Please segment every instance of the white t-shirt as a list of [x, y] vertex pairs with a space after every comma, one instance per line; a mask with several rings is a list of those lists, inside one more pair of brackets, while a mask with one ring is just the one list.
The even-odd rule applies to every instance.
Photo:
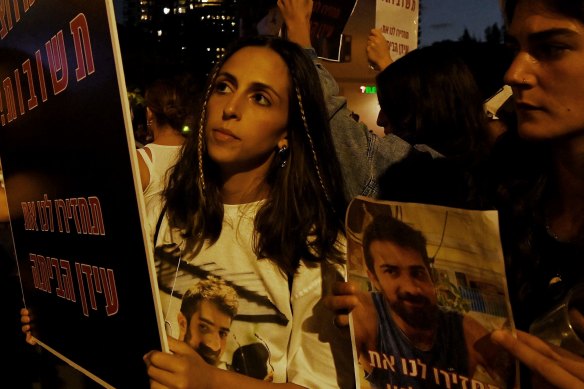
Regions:
[[[159, 286], [161, 290], [163, 315], [170, 322], [171, 336], [178, 337], [177, 313], [180, 309], [180, 296], [192, 285], [210, 275], [221, 278], [234, 286], [239, 297], [239, 312], [233, 321], [226, 349], [221, 357], [221, 366], [228, 368], [233, 366], [233, 356], [237, 349], [254, 349], [264, 351], [251, 355], [245, 362], [262, 365], [252, 370], [264, 370], [273, 382], [290, 382], [309, 388], [333, 388], [354, 386], [353, 363], [350, 339], [333, 326], [333, 314], [322, 305], [321, 297], [328, 292], [333, 281], [343, 279], [344, 268], [329, 263], [309, 266], [302, 260], [290, 290], [287, 276], [270, 260], [257, 258], [252, 248], [254, 218], [262, 202], [242, 205], [225, 205], [223, 228], [218, 241], [211, 247], [205, 246], [195, 258], [180, 252], [181, 240], [179, 233], [170, 231], [165, 220], [162, 224], [158, 235], [156, 260]], [[161, 255], [161, 245], [173, 243], [175, 250], [174, 254]]]

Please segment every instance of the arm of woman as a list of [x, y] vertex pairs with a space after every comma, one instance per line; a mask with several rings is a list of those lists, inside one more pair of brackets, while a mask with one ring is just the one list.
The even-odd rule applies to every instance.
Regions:
[[576, 355], [558, 347], [545, 342], [537, 337], [521, 331], [517, 331], [517, 337], [514, 337], [510, 332], [503, 330], [497, 330], [492, 333], [491, 340], [504, 348], [530, 369], [534, 375], [534, 380], [543, 380], [555, 387], [563, 389], [579, 388], [584, 387], [584, 359]]
[[310, 30], [310, 21], [313, 5], [313, 0], [278, 0], [278, 7], [284, 19], [287, 29], [287, 34], [288, 40], [296, 43], [302, 47], [305, 48], [311, 47]]

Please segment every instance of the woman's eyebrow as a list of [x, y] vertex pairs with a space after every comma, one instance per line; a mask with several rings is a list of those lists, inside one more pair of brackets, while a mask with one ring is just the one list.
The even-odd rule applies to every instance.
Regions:
[[253, 82], [250, 89], [255, 90], [267, 90], [274, 94], [280, 99], [281, 97], [279, 93], [271, 86], [267, 84], [260, 82]]
[[[537, 43], [544, 42], [550, 39], [560, 37], [571, 37], [579, 34], [575, 31], [568, 28], [552, 28], [542, 31], [533, 32], [528, 34], [528, 39], [530, 43]], [[506, 32], [505, 37], [505, 42], [515, 44], [518, 42], [518, 38]]]
[[228, 72], [224, 71], [220, 71], [217, 75], [216, 79], [220, 78], [221, 77], [225, 78], [230, 82], [235, 83], [233, 84], [237, 85], [237, 80], [235, 76]]
[[[268, 90], [275, 94], [280, 100], [281, 98], [279, 93], [271, 86], [265, 83], [259, 81], [251, 82], [250, 89], [253, 90]], [[226, 71], [222, 71], [218, 73], [217, 78], [221, 77], [225, 78], [232, 83], [237, 86], [238, 85], [237, 78], [232, 74]]]
[[532, 43], [544, 42], [553, 38], [562, 37], [571, 37], [579, 34], [577, 32], [568, 28], [551, 28], [546, 30], [542, 31], [535, 32], [528, 35], [528, 40]]

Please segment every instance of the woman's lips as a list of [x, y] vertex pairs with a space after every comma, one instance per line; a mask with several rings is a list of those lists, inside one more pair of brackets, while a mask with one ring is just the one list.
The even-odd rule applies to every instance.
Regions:
[[524, 102], [517, 102], [516, 105], [516, 109], [520, 110], [529, 111], [535, 110], [539, 110], [542, 109], [534, 105]]
[[225, 129], [215, 129], [212, 131], [214, 138], [218, 141], [228, 141], [239, 140], [239, 139], [232, 131]]

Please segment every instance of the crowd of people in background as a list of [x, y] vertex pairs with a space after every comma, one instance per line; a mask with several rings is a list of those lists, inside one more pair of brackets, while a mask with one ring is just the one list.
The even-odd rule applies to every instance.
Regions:
[[[386, 135], [380, 137], [355, 118], [332, 75], [318, 58], [310, 42], [311, 0], [279, 0], [266, 17], [271, 31], [286, 25], [286, 38], [261, 35], [242, 38], [231, 47], [213, 71], [205, 88], [173, 79], [158, 80], [147, 87], [142, 108], [135, 104], [136, 123], [142, 120], [151, 136], [137, 139], [140, 176], [148, 211], [147, 227], [158, 262], [177, 253], [191, 267], [210, 262], [222, 269], [242, 268], [260, 282], [259, 294], [273, 296], [273, 307], [285, 324], [266, 321], [247, 321], [230, 314], [221, 336], [231, 332], [241, 342], [259, 336], [269, 351], [269, 375], [252, 378], [235, 369], [219, 368], [218, 358], [231, 352], [220, 340], [208, 354], [219, 353], [216, 359], [198, 355], [186, 336], [191, 318], [183, 319], [180, 339], [169, 338], [171, 354], [153, 350], [145, 359], [152, 388], [247, 387], [260, 388], [279, 383], [291, 387], [355, 387], [347, 313], [353, 310], [364, 320], [362, 303], [353, 285], [344, 281], [344, 220], [347, 203], [357, 194], [381, 199], [444, 205], [460, 208], [498, 211], [509, 293], [518, 334], [495, 330], [490, 339], [521, 361], [521, 387], [584, 388], [584, 358], [552, 346], [528, 334], [530, 323], [564, 298], [571, 288], [584, 281], [584, 105], [584, 2], [572, 0], [506, 0], [504, 6], [508, 46], [480, 43], [442, 42], [414, 50], [394, 62], [380, 30], [372, 29], [366, 55], [375, 70], [380, 111], [378, 121]], [[512, 101], [504, 97], [494, 111], [485, 110], [484, 102], [495, 95], [502, 96], [505, 84], [513, 89]], [[30, 337], [30, 312], [22, 310], [22, 330]]]

